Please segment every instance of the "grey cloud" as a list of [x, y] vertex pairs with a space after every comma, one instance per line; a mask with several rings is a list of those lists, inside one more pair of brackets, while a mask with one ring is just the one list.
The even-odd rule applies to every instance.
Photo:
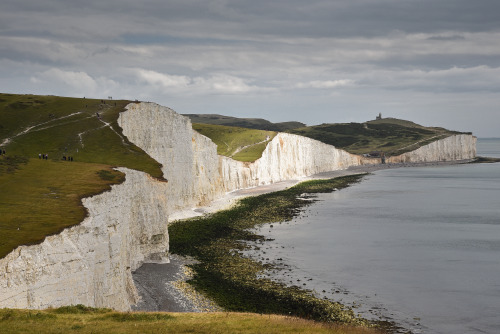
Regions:
[[381, 68], [404, 69], [413, 69], [417, 68], [425, 70], [450, 68], [455, 67], [468, 68], [480, 65], [485, 65], [494, 68], [500, 67], [500, 58], [496, 55], [481, 55], [459, 54], [444, 55], [437, 53], [429, 53], [429, 54], [401, 57], [397, 55], [389, 56], [379, 61], [372, 62], [373, 65]]
[[[126, 98], [151, 100], [177, 108], [182, 113], [212, 112], [271, 118], [276, 121], [294, 119], [309, 123], [328, 121], [357, 121], [385, 110], [420, 118], [416, 110], [424, 108], [445, 113], [465, 113], [475, 100], [481, 100], [482, 109], [491, 113], [498, 105], [496, 94], [500, 88], [500, 21], [496, 18], [500, 8], [498, 0], [341, 0], [275, 0], [271, 1], [223, 0], [87, 0], [3, 0], [0, 4], [0, 91], [69, 95], [74, 94], [104, 94]], [[83, 85], [70, 84], [74, 78], [80, 78]], [[458, 109], [455, 104], [459, 99], [462, 103]]]
[[[452, 31], [468, 31], [475, 32], [500, 30], [500, 22], [497, 15], [500, 10], [500, 2], [493, 0], [481, 0], [477, 1], [463, 0], [429, 0], [411, 1], [389, 0], [370, 1], [366, 0], [336, 1], [316, 0], [305, 2], [297, 0], [251, 1], [237, 0], [229, 1], [213, 0], [209, 1], [179, 0], [120, 1], [112, 0], [69, 1], [43, 0], [35, 1], [21, 0], [17, 1], [7, 0], [0, 7], [5, 14], [0, 17], [12, 26], [18, 26], [18, 30], [36, 33], [45, 30], [47, 34], [58, 36], [70, 33], [67, 28], [72, 26], [76, 37], [85, 38], [78, 35], [78, 29], [85, 33], [95, 36], [106, 36], [106, 34], [124, 35], [133, 33], [139, 30], [145, 33], [153, 31], [159, 34], [210, 38], [250, 38], [271, 36], [292, 37], [350, 37], [359, 36], [372, 37], [385, 35], [393, 31], [402, 31], [408, 33]], [[30, 24], [29, 17], [36, 22]]]
[[437, 36], [433, 36], [426, 38], [429, 40], [446, 41], [450, 41], [465, 40], [465, 37], [462, 35], [454, 35], [450, 36], [436, 35]]
[[246, 23], [256, 32], [263, 33], [302, 36], [330, 36], [343, 37], [364, 36], [371, 37], [384, 35], [393, 31], [400, 31], [411, 33], [441, 31], [483, 31], [498, 30], [500, 26], [497, 14], [500, 10], [500, 2], [492, 0], [469, 1], [465, 0], [431, 0], [409, 1], [392, 0], [378, 1], [361, 0], [347, 1], [289, 1], [232, 1], [230, 6], [240, 13], [245, 13], [259, 24], [254, 26], [247, 19]]
[[383, 88], [391, 91], [406, 90], [410, 91], [459, 93], [468, 92], [490, 92], [492, 93], [500, 91], [500, 83], [498, 79], [500, 75], [500, 68], [491, 68], [484, 66], [469, 68], [462, 68], [454, 67], [449, 69], [428, 71], [416, 70], [400, 71], [378, 70], [376, 69], [371, 72], [369, 76], [362, 77], [356, 81], [363, 85], [374, 87]]

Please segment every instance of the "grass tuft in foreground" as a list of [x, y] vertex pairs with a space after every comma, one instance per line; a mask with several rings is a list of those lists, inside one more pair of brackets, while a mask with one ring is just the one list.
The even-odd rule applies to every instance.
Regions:
[[342, 334], [376, 334], [373, 329], [319, 323], [291, 317], [272, 315], [263, 315], [243, 313], [171, 313], [115, 312], [108, 309], [97, 309], [78, 305], [62, 308], [39, 311], [27, 310], [0, 309], [0, 327], [2, 334], [33, 333], [42, 334], [65, 333], [103, 333], [107, 334], [120, 333], [174, 333], [178, 334], [187, 333], [232, 333], [290, 333], [319, 334], [323, 333]]
[[356, 316], [353, 311], [338, 303], [315, 297], [311, 291], [303, 290], [296, 286], [289, 286], [256, 276], [270, 266], [245, 257], [241, 251], [247, 249], [246, 240], [261, 240], [265, 238], [248, 230], [264, 223], [280, 222], [292, 219], [301, 209], [312, 202], [299, 199], [300, 195], [331, 192], [359, 181], [362, 176], [357, 175], [325, 180], [316, 180], [303, 183], [283, 191], [243, 199], [233, 208], [204, 217], [175, 222], [169, 227], [170, 251], [177, 254], [194, 257], [199, 263], [191, 266], [196, 274], [189, 282], [221, 306], [230, 311], [241, 311], [267, 314], [271, 313], [289, 315], [326, 322], [361, 325], [369, 325], [368, 322]]
[[64, 314], [97, 314], [108, 313], [112, 311], [111, 309], [105, 308], [95, 308], [87, 306], [80, 304], [76, 304], [78, 305], [72, 305], [64, 306], [54, 309], [49, 309], [51, 313]]

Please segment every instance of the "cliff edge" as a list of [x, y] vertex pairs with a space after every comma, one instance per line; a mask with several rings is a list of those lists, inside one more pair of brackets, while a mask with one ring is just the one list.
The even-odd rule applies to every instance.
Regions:
[[119, 169], [126, 174], [126, 182], [113, 186], [110, 191], [83, 200], [83, 204], [88, 210], [88, 216], [81, 224], [66, 229], [59, 234], [47, 237], [41, 244], [29, 246], [20, 246], [0, 260], [0, 307], [40, 309], [65, 305], [80, 304], [96, 307], [109, 307], [119, 310], [130, 310], [130, 304], [137, 302], [138, 296], [130, 272], [136, 269], [144, 262], [167, 261], [168, 239], [164, 192], [166, 183], [157, 181], [145, 173], [123, 168]]

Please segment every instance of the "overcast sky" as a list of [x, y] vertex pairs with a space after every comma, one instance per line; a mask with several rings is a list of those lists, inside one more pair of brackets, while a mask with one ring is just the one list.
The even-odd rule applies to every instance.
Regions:
[[240, 117], [260, 117], [275, 121], [298, 120], [310, 125], [337, 122], [361, 122], [372, 119], [380, 112], [383, 116], [407, 119], [425, 125], [446, 127], [453, 130], [470, 131], [480, 137], [500, 137], [500, 1], [495, 0], [148, 0], [0, 0], [0, 92], [103, 98], [132, 99], [157, 102], [181, 113], [215, 113]]

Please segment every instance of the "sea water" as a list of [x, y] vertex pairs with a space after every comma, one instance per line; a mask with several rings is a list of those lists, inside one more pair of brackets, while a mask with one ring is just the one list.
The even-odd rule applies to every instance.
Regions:
[[[275, 263], [282, 263], [285, 269], [272, 277], [291, 285], [296, 285], [313, 290], [320, 296], [343, 302], [367, 318], [391, 320], [414, 333], [500, 333], [500, 163], [390, 169], [378, 171], [363, 178], [361, 182], [330, 194], [323, 194], [298, 217], [291, 222], [262, 227], [259, 232], [275, 240], [266, 248], [264, 257]], [[479, 139], [477, 147], [479, 156], [500, 157], [500, 139]]]

